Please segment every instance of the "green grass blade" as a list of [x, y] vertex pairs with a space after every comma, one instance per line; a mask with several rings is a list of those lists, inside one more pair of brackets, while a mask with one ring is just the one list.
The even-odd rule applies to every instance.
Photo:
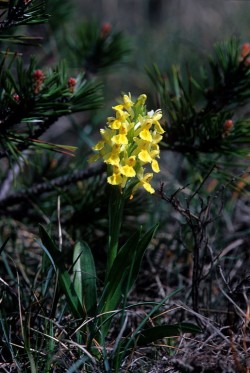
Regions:
[[[43, 243], [37, 240], [36, 241], [42, 249], [49, 259], [56, 273], [57, 266], [56, 268], [56, 266], [52, 256], [51, 255], [49, 250], [45, 247]], [[45, 257], [46, 259], [46, 256]]]

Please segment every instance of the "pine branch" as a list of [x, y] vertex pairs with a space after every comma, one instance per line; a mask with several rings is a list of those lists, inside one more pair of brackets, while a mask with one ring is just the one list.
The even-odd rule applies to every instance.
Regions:
[[[47, 2], [46, 0], [9, 0], [8, 5], [8, 9], [2, 12], [0, 16], [0, 31], [3, 32], [3, 31], [19, 25], [23, 25], [43, 23], [48, 20], [48, 14], [46, 14], [46, 10]], [[0, 8], [3, 7], [3, 3], [0, 3]]]
[[112, 67], [116, 64], [124, 62], [131, 49], [128, 41], [121, 32], [115, 32], [112, 28], [111, 24], [106, 23], [102, 25], [94, 21], [85, 21], [76, 27], [74, 33], [70, 32], [67, 33], [67, 37], [64, 45], [63, 52], [66, 53], [66, 57], [70, 62], [70, 63], [77, 67], [83, 67], [87, 74], [96, 74], [101, 70], [105, 70]]
[[32, 198], [41, 194], [51, 192], [59, 188], [66, 188], [80, 180], [86, 180], [94, 176], [99, 175], [103, 173], [105, 169], [103, 165], [96, 168], [92, 168], [85, 170], [76, 170], [69, 174], [62, 176], [56, 178], [39, 184], [33, 185], [32, 187], [25, 189], [19, 191], [11, 194], [0, 201], [0, 209], [3, 210], [9, 207], [19, 203], [23, 201], [28, 198]]
[[16, 64], [16, 68], [17, 78], [15, 79], [14, 74], [10, 72], [9, 67], [2, 70], [1, 81], [2, 99], [0, 103], [0, 118], [2, 122], [2, 128], [7, 128], [21, 122], [31, 122], [42, 121], [49, 117], [56, 117], [76, 112], [98, 108], [102, 102], [102, 97], [101, 93], [102, 86], [99, 82], [93, 81], [88, 81], [83, 74], [79, 74], [76, 78], [67, 77], [65, 64], [61, 64], [54, 69], [46, 72], [36, 68], [36, 64], [34, 59], [32, 59], [27, 69], [24, 68], [21, 59], [17, 59]]
[[[31, 140], [37, 139], [49, 129], [58, 119], [57, 117], [55, 118], [52, 117], [45, 121], [44, 121], [42, 126], [34, 130], [30, 135], [32, 138], [23, 139], [21, 143], [13, 144], [13, 142], [12, 141], [12, 145], [17, 153], [21, 152], [27, 149], [31, 146], [36, 144]], [[11, 155], [10, 149], [6, 148], [5, 150], [1, 151], [0, 152], [0, 159], [3, 158], [8, 157], [8, 159]], [[0, 134], [0, 141], [2, 140]], [[5, 146], [3, 147], [6, 147], [6, 143], [5, 141]]]
[[[162, 148], [180, 152], [194, 156], [203, 153], [212, 153], [245, 156], [248, 151], [248, 145], [250, 141], [249, 128], [249, 121], [244, 119], [236, 121], [232, 120], [239, 107], [250, 101], [250, 77], [249, 50], [243, 57], [238, 39], [234, 38], [215, 47], [215, 56], [210, 59], [210, 71], [203, 70], [199, 81], [188, 72], [183, 80], [178, 67], [173, 67], [170, 79], [155, 66], [147, 71], [156, 89], [160, 105], [167, 114], [166, 132], [162, 143]], [[239, 142], [245, 143], [244, 152], [239, 147]]]
[[80, 74], [75, 78], [67, 76], [65, 65], [61, 64], [54, 71], [50, 70], [45, 73], [42, 70], [36, 69], [35, 61], [31, 60], [29, 67], [25, 69], [22, 64], [22, 62], [19, 58], [16, 62], [16, 79], [10, 71], [9, 66], [5, 68], [3, 63], [0, 79], [1, 85], [0, 117], [1, 123], [0, 142], [2, 145], [3, 149], [0, 153], [0, 158], [7, 156], [14, 155], [32, 145], [37, 146], [42, 146], [36, 140], [61, 116], [77, 112], [99, 108], [102, 102], [102, 85], [98, 82], [86, 80], [85, 76]]

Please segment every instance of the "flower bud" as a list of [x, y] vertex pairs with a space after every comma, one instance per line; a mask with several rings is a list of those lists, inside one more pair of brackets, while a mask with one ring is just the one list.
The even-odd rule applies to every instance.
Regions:
[[16, 93], [14, 93], [12, 97], [14, 101], [19, 102], [20, 100], [20, 96]]
[[42, 70], [38, 69], [39, 70], [35, 70], [33, 74], [34, 86], [34, 92], [35, 94], [39, 93], [40, 89], [41, 91], [42, 83], [44, 82], [45, 76]]
[[111, 30], [112, 27], [110, 23], [105, 23], [102, 25], [101, 32], [101, 36], [102, 38], [106, 38], [109, 34]]
[[232, 120], [230, 119], [229, 119], [225, 121], [223, 127], [223, 137], [228, 136], [229, 134], [232, 130], [234, 126], [234, 124]]
[[244, 43], [241, 48], [241, 57], [243, 58], [247, 56], [250, 52], [250, 43]]
[[245, 58], [249, 53], [250, 55], [250, 43], [244, 43], [241, 48], [241, 56], [240, 61], [244, 60], [244, 65], [247, 66], [250, 64], [250, 57]]
[[71, 77], [68, 79], [68, 85], [70, 93], [73, 93], [74, 92], [74, 88], [75, 88], [77, 82], [75, 78]]

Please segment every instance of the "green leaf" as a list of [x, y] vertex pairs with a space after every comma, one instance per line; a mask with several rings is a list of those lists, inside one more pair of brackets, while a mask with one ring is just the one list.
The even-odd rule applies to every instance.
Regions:
[[139, 335], [137, 342], [138, 347], [139, 346], [144, 346], [155, 341], [159, 339], [162, 339], [168, 337], [178, 336], [182, 333], [201, 333], [202, 331], [198, 326], [190, 323], [188, 323], [182, 322], [184, 323], [180, 323], [171, 325], [161, 325], [154, 327], [142, 330], [138, 335]]
[[[100, 312], [106, 311], [115, 309], [116, 305], [119, 303], [121, 295], [121, 290], [122, 278], [127, 270], [128, 264], [128, 257], [125, 255], [131, 245], [137, 245], [140, 235], [140, 231], [134, 233], [121, 249], [116, 258], [112, 266], [107, 279], [106, 278], [105, 285], [103, 291], [102, 296], [99, 303], [99, 308]], [[111, 304], [111, 300], [113, 297], [115, 298]], [[114, 297], [115, 293], [117, 295]]]
[[[98, 307], [98, 313], [104, 313], [115, 310], [122, 300], [126, 298], [138, 274], [140, 268], [140, 264], [144, 253], [156, 230], [158, 225], [156, 225], [141, 237], [141, 233], [139, 230], [133, 235], [130, 238], [119, 251], [116, 257], [106, 280], [103, 292]], [[102, 325], [101, 329], [103, 338], [107, 334], [112, 317], [107, 314], [101, 318]]]
[[[141, 262], [144, 254], [148, 246], [155, 234], [157, 229], [158, 229], [158, 224], [156, 224], [147, 232], [144, 235], [140, 240], [136, 249], [135, 255], [133, 263], [133, 269], [131, 272], [129, 284], [128, 286], [130, 290], [134, 283], [138, 275], [141, 266]], [[132, 247], [130, 253], [132, 257], [132, 254], [133, 248]]]
[[73, 285], [76, 292], [79, 298], [83, 308], [86, 311], [87, 315], [94, 315], [96, 310], [97, 300], [96, 278], [96, 274], [95, 265], [93, 257], [91, 250], [86, 242], [79, 242], [74, 246], [73, 261], [74, 263], [73, 268], [74, 274]]
[[104, 296], [99, 305], [101, 311], [107, 311], [114, 310], [120, 302], [125, 292], [129, 292], [138, 274], [140, 268], [140, 264], [145, 251], [153, 236], [156, 230], [158, 225], [156, 225], [148, 231], [142, 238], [141, 236], [140, 230], [130, 237], [130, 238], [119, 251], [109, 273], [104, 290]]
[[66, 298], [68, 302], [68, 306], [70, 307], [71, 311], [75, 317], [80, 318], [84, 316], [83, 307], [82, 309], [81, 303], [77, 295], [69, 274], [64, 264], [64, 258], [61, 252], [57, 248], [55, 244], [45, 229], [41, 224], [39, 227], [40, 236], [43, 244], [50, 254], [49, 258], [53, 260], [52, 263], [58, 270], [58, 275], [59, 283]]

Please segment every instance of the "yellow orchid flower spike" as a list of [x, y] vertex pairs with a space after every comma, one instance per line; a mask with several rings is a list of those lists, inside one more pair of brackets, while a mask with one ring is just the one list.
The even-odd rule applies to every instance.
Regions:
[[135, 102], [133, 101], [130, 93], [123, 95], [122, 103], [112, 107], [115, 112], [115, 116], [107, 118], [107, 128], [99, 130], [102, 138], [93, 148], [96, 154], [89, 159], [91, 163], [101, 158], [108, 165], [108, 173], [107, 182], [112, 185], [116, 185], [120, 187], [121, 191], [133, 181], [138, 180], [132, 190], [132, 195], [139, 188], [143, 188], [151, 194], [155, 192], [150, 183], [153, 177], [153, 173], [145, 173], [147, 165], [150, 165], [152, 171], [156, 173], [160, 172], [159, 164], [156, 158], [160, 158], [160, 149], [158, 144], [162, 139], [162, 134], [165, 132], [159, 122], [162, 117], [162, 113], [161, 109], [147, 111], [145, 103], [147, 98], [145, 94], [140, 95]]

